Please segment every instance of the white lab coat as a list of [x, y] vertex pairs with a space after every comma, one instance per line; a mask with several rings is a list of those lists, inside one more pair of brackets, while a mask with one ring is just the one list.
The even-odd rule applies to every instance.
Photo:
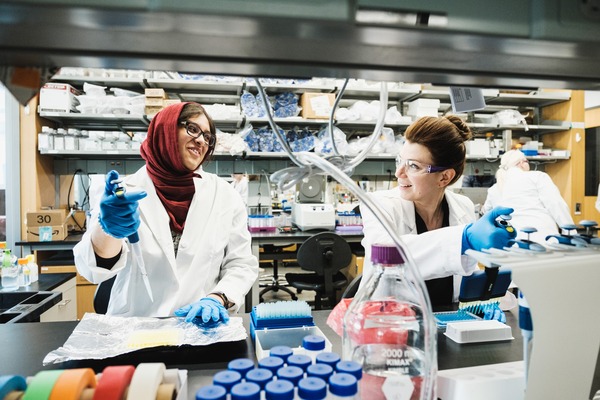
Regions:
[[258, 277], [258, 261], [251, 252], [251, 236], [247, 228], [247, 212], [242, 200], [233, 187], [224, 180], [199, 168], [198, 172], [203, 178], [194, 178], [195, 192], [187, 217], [176, 258], [167, 214], [146, 171], [145, 166], [124, 180], [127, 190], [145, 190], [148, 195], [139, 202], [141, 224], [138, 231], [144, 260], [155, 301], [150, 301], [138, 268], [132, 265], [132, 254], [129, 242], [124, 240], [120, 258], [111, 270], [97, 266], [91, 240], [91, 231], [98, 223], [98, 204], [92, 205], [91, 226], [74, 249], [76, 267], [80, 274], [93, 283], [98, 283], [117, 275], [111, 294], [107, 314], [123, 316], [169, 316], [178, 308], [196, 301], [213, 291], [223, 291], [236, 306], [236, 312], [244, 302], [244, 297]]
[[[367, 194], [380, 206], [380, 210], [390, 218], [390, 222], [397, 228], [396, 233], [400, 235], [421, 274], [422, 278], [426, 280], [454, 275], [454, 300], [458, 299], [461, 276], [469, 275], [477, 269], [477, 262], [470, 257], [461, 255], [462, 245], [462, 234], [465, 225], [475, 221], [474, 203], [467, 197], [446, 189], [445, 197], [449, 207], [449, 227], [418, 234], [416, 225], [414, 203], [403, 199], [398, 189], [379, 191]], [[379, 243], [393, 243], [392, 239], [370, 210], [363, 204], [361, 208], [364, 236], [362, 243], [365, 250], [362, 278], [360, 288], [364, 285], [372, 273], [371, 252], [371, 245]]]
[[523, 227], [535, 227], [537, 232], [530, 235], [529, 239], [544, 244], [546, 236], [559, 233], [559, 225], [574, 224], [567, 204], [549, 175], [540, 171], [524, 171], [516, 166], [505, 171], [503, 190], [496, 184], [488, 189], [488, 195], [481, 212], [486, 212], [497, 206], [506, 206], [514, 209], [510, 223], [518, 230], [518, 239], [526, 239], [528, 235], [520, 232]]

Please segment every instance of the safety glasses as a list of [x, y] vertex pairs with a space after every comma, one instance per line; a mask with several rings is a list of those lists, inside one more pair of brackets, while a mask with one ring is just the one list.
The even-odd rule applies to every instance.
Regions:
[[449, 167], [441, 167], [430, 165], [424, 164], [414, 160], [408, 159], [405, 160], [398, 156], [396, 158], [396, 169], [400, 169], [399, 168], [404, 166], [406, 174], [411, 175], [420, 175], [427, 174], [444, 171]]

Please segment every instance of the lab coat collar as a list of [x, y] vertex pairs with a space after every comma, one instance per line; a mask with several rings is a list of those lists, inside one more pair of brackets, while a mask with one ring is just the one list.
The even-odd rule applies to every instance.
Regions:
[[[464, 207], [458, 202], [458, 198], [456, 194], [450, 190], [445, 190], [445, 197], [449, 207], [449, 222], [450, 226], [463, 224], [465, 221], [469, 220]], [[402, 208], [402, 214], [401, 218], [394, 218], [401, 223], [400, 224], [404, 225], [402, 232], [405, 232], [409, 234], [417, 234], [415, 215], [414, 203], [403, 199], [398, 192], [393, 195], [399, 199], [400, 199]]]

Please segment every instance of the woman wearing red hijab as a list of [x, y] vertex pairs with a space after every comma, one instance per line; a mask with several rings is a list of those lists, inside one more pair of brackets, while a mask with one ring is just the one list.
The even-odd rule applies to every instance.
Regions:
[[[216, 139], [216, 128], [202, 106], [196, 103], [180, 103], [165, 108], [154, 117], [148, 129], [148, 135], [141, 148], [141, 153], [146, 165], [122, 181], [126, 193], [119, 193], [116, 181], [118, 174], [112, 171], [108, 174], [104, 193], [99, 204], [93, 205], [90, 225], [79, 244], [74, 248], [75, 262], [79, 273], [93, 283], [99, 283], [116, 276], [106, 314], [124, 316], [167, 316], [175, 314], [197, 322], [228, 321], [228, 310], [235, 312], [239, 309], [258, 275], [258, 262], [251, 252], [251, 237], [247, 228], [247, 213], [242, 199], [228, 182], [202, 169], [202, 164], [209, 160], [214, 150]], [[130, 238], [137, 232], [153, 300], [145, 286], [142, 274], [135, 265]]]

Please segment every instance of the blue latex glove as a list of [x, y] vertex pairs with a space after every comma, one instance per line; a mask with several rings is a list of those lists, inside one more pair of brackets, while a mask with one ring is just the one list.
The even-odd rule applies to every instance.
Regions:
[[502, 323], [506, 323], [506, 317], [505, 313], [501, 309], [498, 304], [492, 304], [494, 305], [490, 306], [485, 310], [484, 315], [484, 320], [496, 320]]
[[473, 223], [466, 226], [463, 231], [462, 244], [462, 254], [468, 249], [480, 251], [483, 249], [494, 248], [502, 248], [508, 246], [510, 240], [515, 238], [517, 233], [514, 228], [511, 233], [503, 227], [499, 226], [495, 223], [496, 218], [502, 215], [507, 215], [512, 213], [515, 209], [504, 207], [496, 207], [489, 212], [483, 215], [480, 219]]
[[106, 233], [118, 239], [127, 237], [137, 232], [140, 222], [138, 207], [138, 201], [147, 196], [146, 191], [132, 192], [126, 192], [119, 196], [115, 195], [115, 191], [118, 187], [118, 183], [114, 182], [119, 179], [119, 173], [113, 170], [107, 174], [105, 190], [100, 202], [100, 206], [99, 221], [102, 228]]
[[185, 317], [185, 322], [199, 322], [200, 319], [203, 323], [216, 322], [221, 321], [225, 323], [229, 322], [229, 316], [228, 312], [222, 304], [216, 299], [209, 297], [204, 297], [196, 302], [180, 308], [173, 313], [179, 317]]

